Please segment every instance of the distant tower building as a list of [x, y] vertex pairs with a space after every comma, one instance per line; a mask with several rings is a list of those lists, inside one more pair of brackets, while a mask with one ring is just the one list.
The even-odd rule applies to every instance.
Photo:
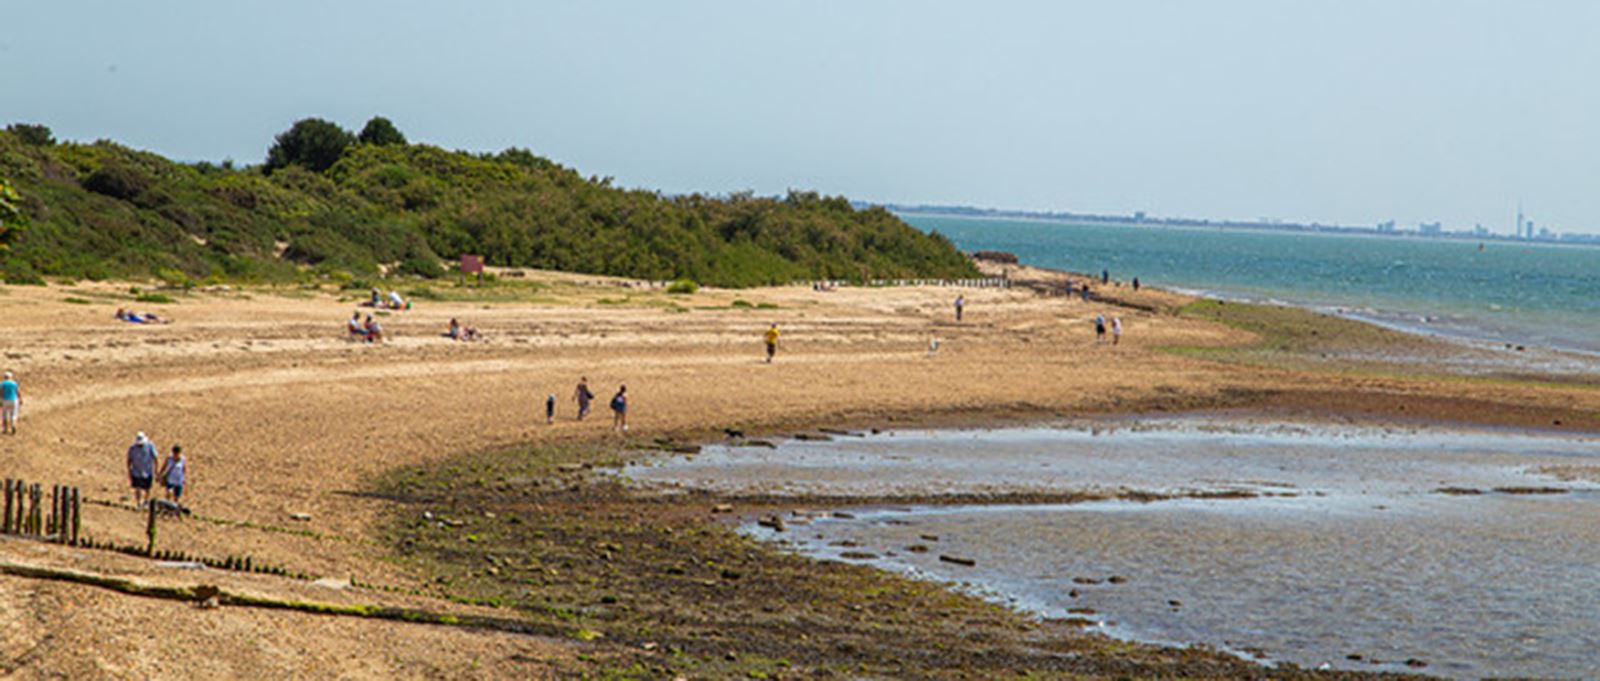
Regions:
[[1516, 238], [1520, 239], [1524, 237], [1524, 218], [1522, 206], [1520, 200], [1517, 207], [1516, 224]]

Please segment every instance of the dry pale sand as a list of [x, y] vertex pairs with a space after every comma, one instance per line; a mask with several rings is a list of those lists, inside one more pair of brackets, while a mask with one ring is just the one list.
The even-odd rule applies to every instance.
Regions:
[[[417, 302], [416, 309], [383, 318], [393, 340], [378, 347], [346, 341], [341, 326], [354, 308], [346, 293], [294, 289], [195, 293], [167, 306], [129, 303], [125, 284], [0, 288], [4, 365], [18, 374], [25, 400], [20, 435], [0, 438], [0, 475], [79, 485], [93, 500], [126, 504], [123, 452], [138, 430], [163, 447], [180, 442], [191, 455], [191, 505], [205, 517], [317, 531], [322, 538], [193, 520], [163, 524], [161, 546], [217, 556], [243, 554], [317, 575], [409, 586], [414, 578], [389, 559], [375, 532], [386, 502], [349, 494], [386, 469], [482, 449], [612, 437], [604, 402], [621, 382], [629, 386], [633, 438], [738, 427], [886, 423], [889, 419], [1033, 417], [1154, 405], [1165, 408], [1211, 405], [1223, 396], [1283, 388], [1319, 388], [1385, 396], [1437, 396], [1596, 410], [1600, 403], [1593, 389], [1296, 373], [1205, 362], [1155, 350], [1156, 346], [1245, 344], [1248, 333], [1160, 313], [1037, 295], [1026, 290], [966, 289], [967, 321], [952, 322], [953, 289], [926, 287], [817, 292], [801, 287], [674, 296], [625, 288], [573, 286], [563, 275], [534, 275], [557, 283], [525, 302]], [[207, 609], [63, 584], [0, 576], [0, 670], [23, 677], [484, 676], [540, 674], [540, 660], [577, 654], [580, 643], [238, 608]], [[96, 552], [0, 538], [0, 559], [82, 568], [170, 583], [196, 583], [196, 573]], [[334, 602], [380, 602], [377, 592], [324, 590], [288, 580], [207, 572], [203, 580], [285, 597]], [[142, 540], [141, 517], [131, 510], [92, 504], [83, 512], [90, 535], [129, 543]], [[585, 374], [601, 396], [594, 419], [573, 422], [572, 386]], [[1090, 320], [1099, 312], [1121, 316], [1127, 330], [1121, 346], [1095, 345]], [[116, 307], [156, 309], [176, 323], [140, 327], [111, 319]], [[439, 336], [452, 316], [481, 328], [489, 342], [457, 344]], [[1169, 293], [1117, 290], [1120, 298], [1154, 310], [1180, 301]], [[761, 333], [776, 321], [784, 334], [776, 364], [761, 362]], [[543, 424], [542, 399], [551, 392], [561, 397], [558, 424]], [[735, 298], [777, 309], [730, 308]], [[448, 610], [448, 603], [409, 603]]]

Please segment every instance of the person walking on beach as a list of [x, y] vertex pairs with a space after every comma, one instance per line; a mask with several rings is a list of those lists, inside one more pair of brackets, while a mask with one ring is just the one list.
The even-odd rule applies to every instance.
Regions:
[[185, 488], [186, 480], [187, 459], [182, 454], [181, 445], [174, 445], [169, 456], [163, 463], [159, 475], [168, 493], [169, 499], [175, 504], [180, 504]]
[[1102, 270], [1101, 283], [1104, 285], [1109, 284], [1109, 272], [1106, 268]]
[[1119, 316], [1114, 316], [1111, 321], [1112, 346], [1118, 345], [1122, 334], [1122, 323]]
[[1141, 285], [1140, 280], [1137, 276], [1132, 279], [1132, 288], [1134, 292], [1138, 292]]
[[552, 393], [547, 396], [545, 403], [545, 409], [547, 421], [547, 424], [553, 424], [556, 409], [557, 395]]
[[589, 388], [586, 377], [581, 377], [574, 394], [574, 398], [577, 405], [577, 420], [583, 421], [590, 411], [591, 403], [595, 396]]
[[777, 324], [774, 322], [765, 333], [764, 337], [766, 352], [766, 362], [770, 364], [773, 361], [777, 346], [779, 335]]
[[964, 295], [958, 294], [954, 304], [955, 310], [955, 319], [958, 323], [962, 321], [964, 308], [965, 304], [964, 299]]
[[1103, 314], [1098, 314], [1094, 321], [1096, 336], [1096, 343], [1099, 344], [1104, 342], [1106, 333], [1106, 320]]
[[139, 432], [127, 452], [127, 470], [135, 506], [140, 506], [149, 500], [149, 493], [153, 481], [158, 455], [156, 446], [143, 432]]
[[16, 424], [20, 411], [20, 388], [11, 371], [5, 371], [4, 380], [0, 382], [0, 432], [16, 435]]
[[626, 386], [621, 384], [618, 391], [611, 400], [610, 405], [614, 415], [613, 429], [625, 432], [628, 430], [627, 417], [627, 409]]

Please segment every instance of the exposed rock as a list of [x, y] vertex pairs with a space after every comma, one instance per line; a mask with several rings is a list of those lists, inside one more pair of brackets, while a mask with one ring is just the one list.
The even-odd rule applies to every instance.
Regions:
[[973, 559], [954, 556], [946, 554], [942, 554], [937, 558], [943, 562], [970, 567], [974, 567], [977, 562]]
[[878, 558], [877, 555], [869, 552], [859, 551], [847, 551], [840, 554], [841, 558], [856, 560], [873, 560]]
[[939, 536], [934, 534], [920, 534], [918, 537], [924, 541], [935, 542], [939, 541]]
[[312, 516], [308, 513], [300, 512], [290, 513], [289, 518], [292, 520], [302, 522], [308, 522], [312, 520]]
[[711, 512], [715, 514], [724, 514], [733, 512], [734, 508], [731, 504], [716, 504], [711, 508]]
[[907, 546], [905, 550], [914, 553], [925, 553], [930, 550], [928, 546], [920, 544]]
[[1119, 575], [1113, 575], [1106, 580], [1111, 584], [1122, 584], [1127, 582], [1129, 580], [1127, 578]]

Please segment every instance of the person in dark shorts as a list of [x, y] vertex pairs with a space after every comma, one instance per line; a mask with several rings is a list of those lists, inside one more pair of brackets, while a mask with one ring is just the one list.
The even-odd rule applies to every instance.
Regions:
[[580, 422], [589, 414], [591, 403], [595, 396], [589, 388], [586, 377], [582, 377], [575, 390], [574, 397], [577, 404], [577, 418]]
[[958, 323], [962, 321], [965, 304], [964, 295], [958, 295], [954, 302], [955, 312], [955, 319]]
[[776, 323], [772, 323], [768, 330], [765, 332], [764, 337], [766, 352], [766, 363], [772, 363], [776, 350], [779, 337], [779, 332]]
[[1096, 316], [1094, 321], [1096, 336], [1096, 342], [1100, 343], [1104, 342], [1106, 333], [1106, 321], [1104, 315], [1101, 314]]
[[163, 463], [158, 477], [162, 480], [171, 501], [175, 504], [180, 503], [185, 489], [187, 477], [187, 460], [183, 455], [181, 445], [174, 445], [169, 456]]
[[626, 386], [621, 384], [618, 391], [611, 400], [610, 407], [614, 414], [614, 419], [613, 428], [624, 432], [628, 430], [627, 417], [627, 409]]
[[547, 425], [553, 423], [556, 409], [557, 398], [555, 394], [549, 394], [546, 399], [545, 404], [545, 409], [547, 421]]
[[149, 493], [153, 482], [158, 455], [156, 447], [143, 432], [139, 432], [127, 452], [127, 470], [131, 485], [134, 505], [141, 505], [149, 500]]

